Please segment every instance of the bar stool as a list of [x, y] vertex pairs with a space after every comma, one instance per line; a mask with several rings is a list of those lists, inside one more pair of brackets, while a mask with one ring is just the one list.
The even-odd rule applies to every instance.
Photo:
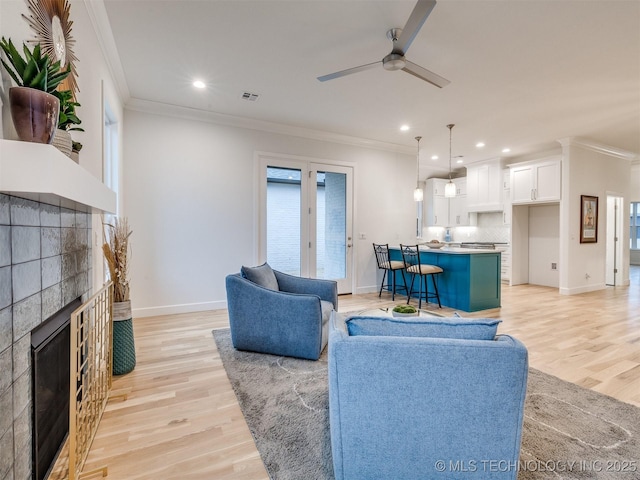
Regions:
[[[429, 298], [433, 298], [437, 299], [439, 308], [442, 308], [440, 301], [435, 275], [442, 273], [443, 269], [435, 265], [421, 264], [418, 245], [413, 246], [401, 245], [400, 246], [403, 258], [405, 270], [412, 275], [412, 279], [407, 302], [409, 304], [413, 290], [413, 285], [416, 275], [420, 277], [418, 294], [419, 304], [419, 310], [421, 307], [421, 302], [423, 298], [423, 284], [424, 286], [424, 298], [426, 303], [429, 303]], [[429, 293], [427, 279], [430, 276], [431, 277], [435, 293]]]
[[[390, 260], [388, 244], [377, 244], [373, 243], [373, 247], [376, 258], [378, 268], [384, 270], [379, 296], [380, 297], [384, 287], [391, 285], [392, 296], [392, 300], [395, 300], [396, 286], [396, 279], [395, 270], [401, 270], [404, 287], [399, 287], [404, 289], [405, 293], [410, 292], [407, 288], [406, 279], [404, 273], [405, 265], [403, 261]], [[391, 278], [391, 283], [388, 282], [386, 286], [384, 282], [388, 271]]]

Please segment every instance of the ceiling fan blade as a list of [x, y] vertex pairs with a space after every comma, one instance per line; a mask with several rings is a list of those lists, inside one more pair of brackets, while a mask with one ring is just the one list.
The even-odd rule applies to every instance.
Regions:
[[440, 88], [444, 87], [450, 83], [450, 81], [410, 61], [406, 61], [406, 65], [402, 70], [417, 77], [430, 83]]
[[394, 44], [394, 48], [392, 53], [398, 53], [404, 55], [417, 35], [424, 23], [436, 4], [436, 0], [418, 0], [418, 1], [411, 14], [397, 41]]
[[381, 61], [371, 63], [343, 70], [322, 76], [316, 78], [322, 82], [330, 80], [366, 70], [367, 70], [379, 65]]

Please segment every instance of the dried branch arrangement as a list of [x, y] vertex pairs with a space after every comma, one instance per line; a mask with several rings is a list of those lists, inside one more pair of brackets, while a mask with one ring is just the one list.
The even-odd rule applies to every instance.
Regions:
[[110, 279], [114, 282], [114, 302], [122, 302], [130, 300], [128, 271], [129, 263], [129, 238], [132, 232], [129, 228], [128, 222], [126, 218], [118, 218], [116, 217], [113, 224], [103, 223], [105, 240], [102, 248], [106, 261]]

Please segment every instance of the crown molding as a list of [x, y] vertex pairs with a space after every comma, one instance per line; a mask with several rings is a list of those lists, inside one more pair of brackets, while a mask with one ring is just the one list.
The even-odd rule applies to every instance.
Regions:
[[124, 104], [130, 99], [130, 93], [122, 65], [113, 35], [105, 6], [103, 0], [84, 0], [85, 5], [91, 22], [111, 76], [114, 80]]
[[397, 144], [339, 134], [330, 132], [248, 118], [180, 106], [132, 98], [125, 103], [125, 109], [140, 112], [198, 121], [283, 135], [305, 138], [320, 141], [380, 150], [411, 155], [415, 155], [415, 148]]
[[615, 147], [599, 143], [580, 137], [566, 137], [557, 140], [563, 147], [576, 146], [596, 152], [619, 158], [628, 160], [632, 162], [638, 161], [640, 157], [638, 154]]

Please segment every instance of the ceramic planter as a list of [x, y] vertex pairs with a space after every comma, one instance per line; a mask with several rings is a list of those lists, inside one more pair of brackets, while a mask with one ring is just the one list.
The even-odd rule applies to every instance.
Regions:
[[130, 300], [125, 302], [114, 302], [112, 311], [113, 319], [113, 360], [112, 371], [114, 375], [122, 375], [130, 372], [135, 368], [136, 362], [136, 357], [131, 307]]
[[23, 141], [48, 144], [52, 142], [57, 127], [59, 111], [59, 101], [55, 96], [43, 91], [27, 87], [11, 87], [9, 90], [10, 108], [12, 119], [19, 139]]
[[71, 158], [72, 146], [72, 139], [70, 134], [68, 131], [60, 129], [56, 129], [52, 144], [60, 151], [68, 157]]
[[401, 318], [404, 317], [417, 317], [419, 316], [419, 312], [409, 313], [405, 313], [397, 312], [392, 310], [392, 316], [395, 317]]

